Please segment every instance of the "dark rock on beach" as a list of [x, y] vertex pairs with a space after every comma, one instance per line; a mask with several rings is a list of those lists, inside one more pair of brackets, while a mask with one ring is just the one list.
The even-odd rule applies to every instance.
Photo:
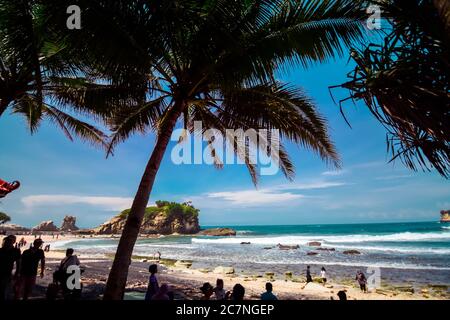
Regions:
[[279, 244], [277, 245], [280, 250], [284, 250], [299, 249], [299, 245], [285, 245]]
[[234, 236], [236, 235], [236, 231], [230, 228], [211, 228], [213, 229], [209, 229], [201, 230], [198, 234], [198, 235], [213, 236]]
[[321, 243], [316, 241], [311, 241], [313, 242], [308, 242], [307, 245], [310, 246], [321, 246]]
[[362, 253], [357, 250], [346, 250], [342, 252], [344, 253], [342, 254], [351, 255], [358, 255]]

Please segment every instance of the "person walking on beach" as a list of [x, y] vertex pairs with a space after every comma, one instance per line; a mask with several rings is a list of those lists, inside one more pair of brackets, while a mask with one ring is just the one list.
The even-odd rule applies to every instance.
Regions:
[[363, 272], [362, 271], [358, 271], [356, 275], [356, 279], [359, 285], [362, 292], [367, 292], [366, 283], [367, 285], [367, 280]]
[[306, 271], [306, 283], [312, 282], [313, 281], [312, 278], [310, 268], [310, 267], [308, 264]]
[[217, 279], [216, 282], [216, 286], [214, 289], [215, 299], [218, 300], [225, 300], [226, 298], [226, 293], [224, 289], [224, 283], [223, 279]]
[[203, 295], [201, 298], [201, 300], [210, 300], [214, 292], [214, 288], [212, 286], [209, 282], [207, 282], [203, 284], [203, 285], [200, 289]]
[[16, 240], [16, 236], [10, 235], [3, 239], [2, 247], [0, 249], [0, 301], [8, 300], [10, 296], [12, 280], [13, 280], [12, 273], [15, 263], [16, 267], [14, 277], [17, 281], [18, 277], [20, 268], [20, 261], [21, 254], [20, 249], [15, 248], [14, 244]]
[[23, 299], [26, 300], [28, 299], [32, 292], [36, 283], [36, 278], [39, 262], [40, 264], [40, 277], [43, 278], [44, 277], [45, 263], [45, 256], [44, 251], [40, 248], [44, 242], [39, 238], [33, 241], [33, 246], [29, 249], [25, 250], [22, 254], [21, 260], [20, 277], [20, 284], [17, 295], [19, 299], [21, 295], [21, 291], [23, 290]]
[[149, 266], [149, 270], [150, 274], [151, 274], [149, 278], [149, 282], [147, 290], [145, 297], [145, 300], [152, 300], [152, 296], [156, 294], [159, 290], [159, 288], [158, 281], [156, 276], [157, 270], [157, 265], [155, 264], [153, 264]]
[[273, 289], [272, 283], [268, 282], [267, 282], [265, 286], [266, 290], [267, 291], [261, 294], [261, 300], [268, 301], [278, 300], [276, 296], [272, 293]]
[[322, 266], [320, 274], [322, 281], [323, 284], [325, 285], [327, 281], [326, 269], [323, 267]]

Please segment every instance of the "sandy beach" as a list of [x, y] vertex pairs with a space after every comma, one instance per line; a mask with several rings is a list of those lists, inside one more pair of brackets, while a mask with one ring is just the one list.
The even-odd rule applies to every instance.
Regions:
[[[160, 284], [167, 283], [174, 293], [175, 299], [195, 300], [200, 298], [201, 294], [199, 289], [204, 282], [209, 282], [214, 285], [217, 278], [223, 279], [225, 284], [225, 290], [231, 290], [234, 284], [239, 283], [246, 287], [245, 299], [259, 299], [260, 295], [264, 290], [265, 283], [270, 280], [279, 299], [296, 300], [307, 300], [318, 299], [323, 300], [338, 299], [337, 292], [345, 289], [348, 300], [436, 300], [449, 299], [448, 291], [441, 288], [424, 287], [419, 291], [411, 292], [408, 286], [402, 287], [383, 287], [368, 293], [362, 293], [353, 279], [339, 283], [331, 280], [325, 285], [313, 282], [305, 285], [304, 276], [300, 274], [294, 274], [291, 280], [282, 274], [275, 274], [271, 280], [266, 274], [247, 274], [237, 271], [233, 274], [225, 274], [215, 273], [210, 269], [200, 269], [178, 265], [169, 259], [155, 260], [151, 257], [134, 257], [129, 272], [125, 299], [132, 299], [139, 300], [143, 299], [147, 287], [148, 273], [148, 266], [153, 263], [159, 264], [159, 271], [158, 276]], [[104, 288], [112, 261], [112, 255], [107, 255], [86, 253], [80, 250], [76, 252], [85, 270], [82, 277], [83, 289], [83, 299], [100, 299]], [[59, 248], [55, 250], [51, 248], [46, 254], [46, 270], [44, 278], [38, 278], [34, 298], [44, 298], [46, 288], [52, 279], [52, 274], [61, 260], [64, 256], [64, 250]], [[57, 241], [83, 240], [81, 236], [67, 234], [61, 235], [58, 240], [50, 235], [41, 235], [44, 244], [53, 244]], [[34, 236], [24, 236], [28, 244], [34, 240]], [[23, 236], [17, 236], [19, 240]]]

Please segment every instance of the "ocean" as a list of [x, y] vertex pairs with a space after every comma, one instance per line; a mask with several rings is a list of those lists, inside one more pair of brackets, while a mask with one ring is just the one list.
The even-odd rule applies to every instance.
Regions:
[[[382, 281], [389, 283], [420, 285], [429, 284], [450, 285], [450, 225], [437, 222], [422, 222], [418, 223], [405, 223], [314, 225], [229, 226], [237, 231], [237, 235], [233, 237], [183, 236], [165, 236], [160, 238], [139, 240], [135, 246], [134, 255], [151, 256], [157, 251], [161, 252], [162, 258], [185, 260], [193, 260], [193, 267], [204, 268], [213, 268], [217, 266], [232, 266], [238, 272], [250, 275], [261, 274], [270, 271], [282, 276], [287, 270], [299, 275], [304, 274], [306, 265], [310, 265], [313, 273], [318, 274], [321, 267], [325, 267], [330, 278], [353, 279], [356, 271], [371, 268], [380, 268]], [[59, 241], [54, 247], [66, 248], [71, 247], [82, 252], [95, 253], [114, 253], [117, 245], [118, 239], [82, 239], [74, 241]], [[333, 251], [319, 250], [306, 244], [312, 241], [321, 242], [321, 248], [336, 249]], [[299, 249], [289, 250], [280, 250], [276, 244], [289, 245], [298, 245]], [[350, 255], [342, 253], [347, 250], [358, 250], [360, 254]], [[318, 253], [312, 256], [310, 252]], [[246, 242], [251, 244], [240, 244]]]

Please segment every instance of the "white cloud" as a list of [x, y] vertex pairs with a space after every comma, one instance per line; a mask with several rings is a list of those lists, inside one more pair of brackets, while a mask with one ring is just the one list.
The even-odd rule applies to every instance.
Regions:
[[412, 177], [412, 175], [393, 175], [389, 176], [379, 177], [375, 178], [375, 180], [395, 180], [399, 179], [408, 178]]
[[232, 191], [222, 192], [208, 193], [207, 196], [209, 198], [216, 198], [222, 199], [236, 205], [250, 205], [252, 206], [257, 205], [280, 204], [283, 202], [297, 200], [305, 197], [299, 194], [295, 194], [288, 192], [274, 192], [268, 189], [264, 189], [262, 190], [248, 190]]
[[113, 197], [91, 196], [63, 195], [53, 195], [50, 194], [46, 195], [33, 195], [24, 197], [20, 200], [28, 210], [37, 206], [54, 206], [76, 204], [83, 204], [92, 206], [100, 208], [104, 210], [109, 210], [114, 211], [123, 210], [131, 207], [132, 202], [134, 198], [128, 197]]
[[338, 170], [336, 171], [328, 171], [322, 172], [322, 174], [320, 175], [327, 176], [340, 176], [344, 174], [345, 173], [347, 173], [347, 170]]
[[322, 189], [336, 187], [347, 185], [349, 183], [342, 182], [320, 181], [315, 181], [317, 182], [312, 182], [300, 184], [294, 184], [290, 185], [290, 184], [281, 185], [274, 187], [274, 189], [283, 190], [303, 190]]

